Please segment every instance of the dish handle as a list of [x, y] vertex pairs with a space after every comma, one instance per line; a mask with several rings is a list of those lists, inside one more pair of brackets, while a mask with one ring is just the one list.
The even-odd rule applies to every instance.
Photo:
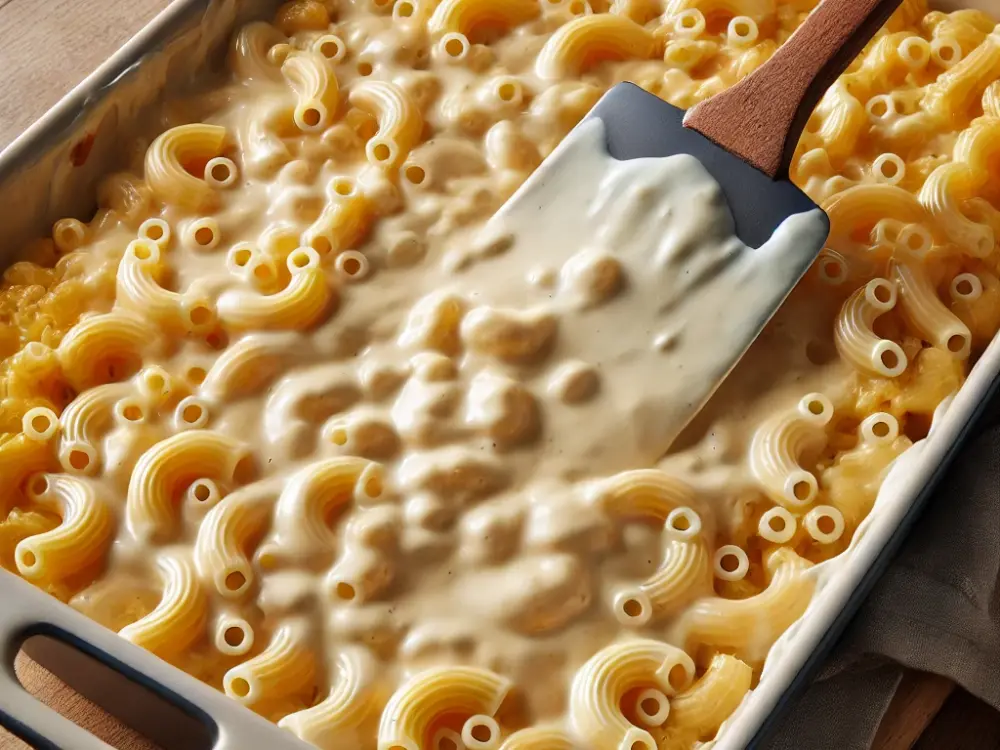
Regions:
[[205, 726], [213, 750], [309, 750], [308, 746], [293, 735], [232, 701], [207, 685], [164, 662], [7, 571], [0, 570], [0, 644], [3, 654], [3, 664], [0, 670], [0, 725], [40, 750], [114, 750], [111, 746], [38, 700], [21, 685], [14, 669], [14, 659], [24, 643], [35, 636], [46, 636], [97, 661], [103, 666], [144, 688]]

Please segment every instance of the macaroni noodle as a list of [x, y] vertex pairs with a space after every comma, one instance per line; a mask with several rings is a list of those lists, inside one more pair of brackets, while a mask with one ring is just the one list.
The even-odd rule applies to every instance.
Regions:
[[[770, 649], [808, 608], [853, 542], [894, 462], [930, 430], [932, 421], [1000, 328], [1000, 214], [994, 165], [1000, 148], [1000, 35], [988, 14], [929, 12], [924, 0], [906, 0], [811, 113], [789, 168], [793, 180], [828, 213], [833, 226], [821, 255], [741, 361], [680, 436], [661, 446], [660, 386], [689, 380], [688, 355], [722, 350], [735, 301], [714, 308], [644, 307], [649, 288], [683, 301], [737, 247], [724, 202], [696, 160], [618, 162], [584, 147], [604, 140], [592, 120], [564, 140], [609, 88], [624, 80], [685, 109], [745, 78], [778, 51], [818, 0], [289, 0], [271, 18], [234, 30], [222, 78], [178, 94], [122, 152], [125, 164], [98, 184], [94, 216], [60, 217], [24, 248], [0, 282], [0, 564], [318, 747], [348, 750], [688, 750], [716, 740], [753, 686], [768, 678]], [[577, 173], [540, 166], [556, 149], [583, 158]]]

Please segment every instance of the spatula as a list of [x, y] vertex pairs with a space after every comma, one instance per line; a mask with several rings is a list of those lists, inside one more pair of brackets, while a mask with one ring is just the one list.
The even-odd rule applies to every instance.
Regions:
[[[567, 382], [590, 375], [600, 380], [603, 390], [595, 404], [548, 410], [546, 428], [554, 453], [545, 459], [564, 475], [618, 470], [641, 460], [655, 461], [727, 376], [819, 253], [830, 231], [827, 215], [787, 179], [788, 169], [797, 140], [818, 100], [898, 6], [901, 0], [824, 0], [769, 61], [742, 82], [685, 112], [626, 82], [613, 87], [493, 218], [489, 232], [515, 239], [467, 269], [490, 303], [518, 310], [522, 336], [551, 324], [546, 312], [558, 307], [558, 336], [551, 357], [565, 364]], [[524, 290], [524, 268], [535, 267], [536, 288]], [[560, 399], [565, 385], [553, 377], [547, 388]], [[608, 399], [612, 402], [616, 425], [608, 425]]]

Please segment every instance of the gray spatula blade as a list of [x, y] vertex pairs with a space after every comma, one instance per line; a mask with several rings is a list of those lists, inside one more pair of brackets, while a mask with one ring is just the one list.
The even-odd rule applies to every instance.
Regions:
[[[495, 215], [487, 227], [487, 237], [508, 237], [507, 244], [486, 243], [461, 267], [467, 288], [480, 290], [476, 301], [527, 312], [529, 321], [553, 312], [558, 318], [558, 334], [545, 362], [578, 362], [594, 368], [601, 380], [600, 395], [587, 403], [551, 409], [546, 418], [547, 454], [544, 469], [566, 477], [613, 472], [656, 461], [731, 371], [817, 255], [830, 229], [826, 215], [791, 183], [776, 183], [681, 125], [681, 111], [625, 83], [609, 92]], [[591, 263], [595, 257], [622, 266], [622, 291], [588, 299], [587, 295], [600, 274]], [[551, 282], [525, 282], [526, 276]]]
[[[605, 123], [608, 152], [617, 159], [626, 160], [644, 157], [660, 157], [678, 154], [689, 154], [697, 157], [721, 187], [735, 221], [737, 236], [748, 246], [756, 248], [765, 243], [784, 219], [794, 214], [804, 213], [818, 208], [810, 198], [787, 179], [774, 180], [695, 131], [683, 126], [684, 111], [648, 93], [632, 83], [621, 83], [612, 88], [584, 119], [599, 118]], [[810, 263], [822, 248], [820, 242]], [[827, 235], [830, 224], [824, 215]]]

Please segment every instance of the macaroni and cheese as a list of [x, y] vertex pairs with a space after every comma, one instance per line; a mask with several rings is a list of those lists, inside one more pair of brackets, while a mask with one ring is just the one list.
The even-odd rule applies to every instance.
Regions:
[[[907, 0], [815, 109], [796, 152], [790, 175], [831, 217], [828, 246], [728, 380], [662, 457], [628, 429], [644, 415], [618, 413], [609, 369], [566, 353], [574, 334], [641, 286], [618, 251], [615, 203], [566, 229], [576, 239], [597, 215], [607, 230], [561, 259], [540, 248], [518, 281], [537, 298], [563, 295], [569, 311], [490, 298], [490, 260], [508, 251], [508, 238], [483, 235], [485, 224], [612, 85], [628, 80], [684, 109], [730, 86], [764, 63], [816, 5], [812, 0], [291, 0], [269, 22], [250, 23], [232, 38], [225, 82], [167, 106], [131, 168], [103, 180], [91, 219], [63, 218], [3, 274], [0, 304], [0, 565], [318, 747], [382, 750], [684, 749], [712, 739], [758, 681], [770, 648], [817, 595], [817, 569], [848, 550], [892, 462], [928, 431], [932, 417], [1000, 327], [1000, 193], [991, 168], [1000, 153], [1000, 30], [983, 12], [931, 12], [923, 0]], [[677, 347], [676, 331], [641, 332], [663, 353]], [[692, 216], [657, 218], [696, 228]]]

